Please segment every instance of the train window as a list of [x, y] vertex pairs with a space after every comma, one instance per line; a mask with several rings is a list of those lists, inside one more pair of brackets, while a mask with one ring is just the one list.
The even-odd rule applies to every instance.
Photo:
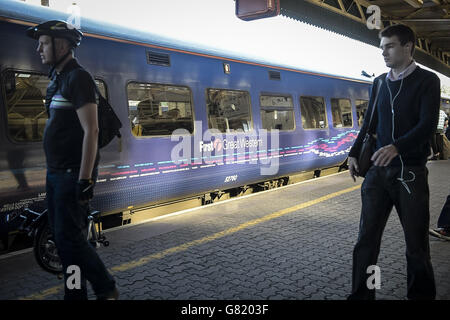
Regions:
[[353, 125], [352, 112], [351, 103], [349, 99], [339, 99], [331, 98], [331, 107], [333, 123], [333, 127], [339, 128], [346, 127], [352, 127]]
[[127, 85], [129, 112], [129, 117], [133, 134], [138, 137], [143, 136], [171, 135], [174, 130], [179, 129], [185, 129], [192, 133], [193, 131], [193, 121], [191, 91], [189, 88], [180, 86], [132, 82]]
[[362, 126], [366, 111], [367, 111], [369, 101], [365, 100], [356, 100], [356, 110], [358, 121], [358, 126], [360, 127]]
[[9, 135], [12, 140], [18, 142], [27, 142], [42, 141], [45, 125], [48, 118], [44, 103], [45, 101], [46, 90], [49, 83], [47, 76], [35, 74], [8, 71], [3, 74], [3, 82], [6, 95], [7, 126]]
[[234, 90], [212, 89], [207, 89], [207, 106], [208, 122], [209, 128], [213, 128], [217, 129], [221, 132], [227, 132], [240, 131], [247, 132], [252, 130], [252, 124], [250, 110], [250, 97], [248, 92]]
[[302, 96], [300, 99], [301, 116], [302, 120], [302, 125], [304, 129], [324, 129], [328, 126], [326, 114], [325, 105], [323, 97]]
[[292, 97], [288, 96], [283, 96], [261, 95], [260, 98], [261, 114], [262, 124], [262, 128], [268, 130], [274, 129], [283, 130], [294, 130], [295, 126], [294, 114]]

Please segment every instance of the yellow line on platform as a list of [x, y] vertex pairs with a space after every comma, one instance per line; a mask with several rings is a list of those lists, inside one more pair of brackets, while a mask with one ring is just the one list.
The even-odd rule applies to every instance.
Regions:
[[[250, 227], [282, 216], [311, 206], [352, 191], [359, 189], [362, 185], [358, 185], [309, 201], [284, 209], [278, 211], [263, 217], [249, 221], [238, 226], [227, 229], [202, 238], [185, 243], [141, 258], [113, 267], [109, 270], [112, 274], [129, 270], [146, 264], [153, 260], [163, 258], [168, 255], [184, 251], [194, 246], [203, 244], [223, 237], [237, 232]], [[27, 300], [41, 300], [46, 298], [46, 297], [57, 293], [61, 290], [63, 290], [63, 285], [59, 285], [29, 296], [21, 298]]]

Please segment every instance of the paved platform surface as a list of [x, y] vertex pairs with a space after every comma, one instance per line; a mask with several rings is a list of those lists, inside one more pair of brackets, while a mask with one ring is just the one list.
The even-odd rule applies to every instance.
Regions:
[[[99, 254], [116, 279], [121, 299], [241, 299], [344, 300], [351, 290], [352, 251], [357, 237], [361, 204], [360, 199], [361, 178], [354, 183], [347, 172], [338, 174], [317, 179], [240, 199], [212, 205], [174, 216], [106, 233], [111, 246], [97, 250]], [[0, 299], [44, 299], [57, 300], [63, 297], [62, 280], [44, 272], [34, 262], [32, 252], [19, 255], [0, 260]], [[381, 289], [377, 291], [377, 299], [400, 300], [406, 297], [406, 263], [404, 238], [398, 217], [394, 208], [384, 232], [378, 264], [381, 270]], [[428, 162], [431, 199], [431, 226], [435, 226], [439, 214], [450, 188], [450, 161]], [[437, 287], [437, 299], [450, 299], [450, 242], [430, 238], [431, 253]], [[90, 288], [90, 299], [96, 298]]]

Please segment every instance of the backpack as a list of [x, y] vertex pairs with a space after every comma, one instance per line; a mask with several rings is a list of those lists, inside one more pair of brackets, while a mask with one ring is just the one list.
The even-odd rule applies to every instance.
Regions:
[[116, 135], [120, 140], [121, 138], [120, 128], [122, 127], [122, 123], [107, 100], [102, 96], [97, 86], [96, 85], [96, 90], [99, 98], [98, 103], [97, 109], [98, 113], [98, 125], [99, 129], [98, 138], [98, 148], [100, 149], [104, 147], [110, 143]]
[[[98, 149], [102, 148], [109, 144], [114, 138], [116, 135], [119, 139], [119, 153], [121, 150], [121, 137], [120, 128], [122, 127], [122, 123], [107, 100], [103, 97], [95, 83], [95, 88], [98, 98], [97, 110], [98, 114], [98, 126], [99, 130], [98, 137]], [[57, 92], [59, 85], [58, 81], [53, 81], [54, 74], [50, 75], [52, 80], [47, 91], [45, 102], [46, 110], [49, 117], [50, 117], [49, 108], [53, 95]], [[67, 84], [64, 82], [65, 86], [62, 86], [61, 90], [61, 94], [65, 97], [68, 95], [62, 92], [67, 88]], [[83, 69], [80, 65], [79, 68], [73, 70]], [[65, 82], [68, 77], [65, 78]]]

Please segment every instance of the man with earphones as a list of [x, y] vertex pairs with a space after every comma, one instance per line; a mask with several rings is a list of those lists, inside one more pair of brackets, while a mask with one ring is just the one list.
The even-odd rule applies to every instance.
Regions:
[[[366, 174], [361, 189], [362, 206], [358, 238], [353, 253], [352, 293], [347, 299], [375, 299], [375, 288], [366, 283], [371, 274], [367, 273], [368, 267], [377, 264], [382, 235], [391, 210], [395, 206], [405, 235], [407, 268], [407, 299], [434, 299], [436, 294], [434, 275], [430, 255], [428, 230], [429, 226], [429, 198], [428, 175], [426, 164], [430, 148], [430, 141], [435, 132], [438, 120], [440, 100], [440, 80], [436, 75], [417, 66], [413, 59], [415, 44], [415, 34], [408, 26], [398, 24], [387, 27], [379, 32], [380, 46], [387, 67], [391, 68], [389, 72], [376, 78], [371, 91], [368, 114], [375, 108], [371, 127], [376, 129], [376, 145], [372, 158], [372, 165]], [[366, 117], [360, 132], [349, 154], [348, 163], [350, 174], [355, 182], [358, 175], [358, 156], [369, 125], [369, 117]]]

